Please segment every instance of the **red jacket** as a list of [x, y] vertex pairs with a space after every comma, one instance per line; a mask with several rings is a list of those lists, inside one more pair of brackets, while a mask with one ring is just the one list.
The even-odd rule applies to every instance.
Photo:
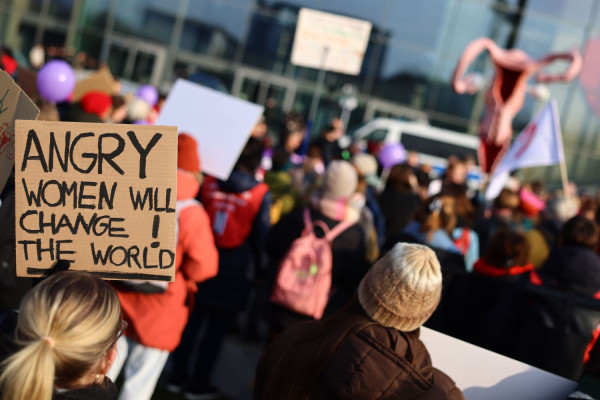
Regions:
[[[146, 346], [169, 351], [173, 351], [179, 344], [181, 336], [191, 311], [188, 302], [189, 295], [198, 289], [195, 284], [216, 276], [218, 269], [218, 253], [215, 246], [209, 218], [203, 207], [199, 204], [182, 209], [179, 215], [175, 281], [170, 283], [166, 292], [157, 294], [146, 294], [128, 291], [118, 291], [125, 320], [129, 323], [126, 335]], [[194, 198], [199, 189], [199, 185], [194, 176], [178, 169], [177, 186], [177, 201]]]

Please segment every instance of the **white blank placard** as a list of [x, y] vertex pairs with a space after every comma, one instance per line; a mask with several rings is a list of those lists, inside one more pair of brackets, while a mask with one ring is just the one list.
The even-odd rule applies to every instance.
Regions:
[[188, 133], [198, 141], [203, 172], [223, 180], [227, 180], [254, 126], [263, 112], [263, 107], [182, 79], [178, 79], [169, 94], [158, 118], [157, 125], [174, 125], [179, 127], [179, 133]]

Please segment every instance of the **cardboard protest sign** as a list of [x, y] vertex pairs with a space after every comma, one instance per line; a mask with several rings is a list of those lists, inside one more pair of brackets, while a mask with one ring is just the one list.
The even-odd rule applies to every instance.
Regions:
[[175, 83], [161, 111], [157, 123], [164, 125], [177, 125], [181, 133], [187, 133], [195, 137], [199, 145], [199, 151], [202, 163], [203, 172], [223, 180], [228, 178], [238, 158], [250, 135], [252, 129], [262, 115], [263, 107], [179, 78]]
[[300, 66], [321, 69], [357, 76], [360, 72], [364, 56], [368, 43], [372, 26], [370, 22], [315, 10], [303, 8], [300, 11], [291, 56], [291, 63]]
[[114, 95], [114, 88], [115, 80], [108, 67], [105, 66], [99, 69], [99, 70], [85, 78], [77, 82], [73, 91], [72, 102], [77, 102], [87, 93], [91, 91], [100, 91], [110, 95]]
[[518, 361], [462, 341], [427, 328], [421, 327], [421, 339], [428, 349], [434, 366], [450, 376], [461, 390], [467, 400], [526, 399], [562, 400], [575, 390], [577, 383]]
[[32, 121], [19, 121], [15, 122], [17, 134], [15, 166], [16, 178], [16, 252], [17, 276], [44, 276], [58, 260], [68, 262], [69, 269], [89, 271], [107, 279], [124, 279], [173, 281], [175, 272], [176, 188], [177, 158], [177, 127]]
[[18, 66], [18, 72], [17, 83], [22, 90], [31, 98], [34, 98], [39, 95], [37, 87], [37, 72], [21, 66]]
[[15, 140], [14, 129], [15, 119], [33, 119], [37, 118], [39, 111], [36, 106], [5, 71], [0, 70], [0, 191], [1, 193], [9, 177], [14, 164], [15, 148]]

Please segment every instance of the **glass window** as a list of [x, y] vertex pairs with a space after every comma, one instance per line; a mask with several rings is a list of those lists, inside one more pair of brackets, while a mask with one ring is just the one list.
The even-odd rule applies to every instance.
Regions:
[[[66, 30], [60, 29], [46, 29], [43, 34], [42, 43], [45, 48], [51, 47], [64, 48], [66, 39]], [[61, 58], [65, 55], [61, 53], [61, 49], [58, 54]]]
[[550, 52], [558, 51], [561, 52], [570, 50], [574, 48], [578, 48], [582, 41], [584, 33], [582, 29], [566, 26], [562, 26], [556, 23], [536, 17], [525, 15], [518, 33], [518, 37], [516, 43], [516, 47], [521, 49], [533, 57], [538, 58], [542, 57]]
[[470, 156], [477, 160], [477, 151], [474, 149], [438, 140], [427, 138], [414, 134], [403, 132], [400, 140], [402, 144], [407, 151], [415, 151], [419, 153], [430, 155], [446, 159], [451, 156], [463, 157]]
[[243, 40], [245, 35], [251, 8], [251, 2], [203, 0], [190, 2], [185, 17], [183, 30], [180, 44], [180, 48], [221, 58], [232, 59], [237, 48]]
[[412, 51], [406, 48], [391, 46], [385, 46], [381, 62], [377, 70], [377, 81], [373, 92], [376, 96], [399, 102], [405, 104], [412, 104], [418, 107], [423, 103], [417, 98], [421, 98], [427, 93], [428, 83], [430, 78], [433, 73], [434, 59], [433, 55], [421, 52]]
[[[43, 0], [31, 0], [27, 2], [22, 2], [13, 0], [12, 3], [18, 5], [16, 6], [21, 6], [31, 11], [37, 12], [41, 12], [42, 8]], [[9, 4], [12, 1], [8, 1]]]
[[108, 1], [84, 1], [82, 6], [81, 15], [79, 19], [79, 25], [87, 28], [91, 27], [95, 28], [104, 29], [108, 18], [110, 2]]
[[[266, 15], [261, 12], [251, 14], [243, 61], [248, 64], [269, 70], [274, 70], [278, 61], [283, 66], [288, 65], [290, 59], [296, 23], [295, 20], [291, 20], [287, 14], [283, 12], [275, 15]], [[295, 73], [301, 73], [307, 68], [298, 68]], [[316, 79], [316, 72], [313, 73], [312, 80]], [[279, 69], [283, 72], [283, 67]], [[312, 70], [305, 73], [311, 73]]]
[[527, 0], [526, 11], [527, 12], [544, 15], [577, 24], [581, 24], [582, 22], [587, 20], [592, 9], [593, 0]]
[[145, 0], [119, 0], [115, 16], [115, 31], [122, 33], [136, 35], [147, 39], [166, 44], [170, 42], [173, 29], [175, 23], [176, 15], [179, 5], [179, 1]]
[[75, 37], [75, 41], [74, 46], [77, 50], [78, 54], [75, 58], [76, 64], [81, 66], [84, 68], [90, 68], [97, 67], [99, 63], [98, 61], [100, 57], [101, 50], [103, 42], [103, 38], [100, 34], [95, 34], [84, 31], [85, 32], [79, 32]]
[[[438, 49], [447, 30], [447, 25], [452, 22], [448, 20], [453, 5], [456, 1], [440, 0], [430, 0], [428, 1], [392, 1], [389, 8], [385, 24], [383, 28], [389, 31], [389, 35], [392, 41], [400, 41], [416, 47], [432, 50]], [[373, 2], [365, 2], [370, 5]]]
[[31, 49], [35, 44], [35, 40], [37, 28], [35, 25], [26, 22], [22, 22], [19, 27], [19, 33], [21, 44], [20, 49], [23, 54], [28, 54]]
[[75, 0], [51, 0], [49, 6], [48, 12], [49, 16], [52, 16], [61, 19], [67, 20], [70, 18], [74, 3]]
[[387, 135], [389, 130], [385, 128], [380, 128], [374, 130], [365, 137], [366, 140], [379, 143], [384, 141]]

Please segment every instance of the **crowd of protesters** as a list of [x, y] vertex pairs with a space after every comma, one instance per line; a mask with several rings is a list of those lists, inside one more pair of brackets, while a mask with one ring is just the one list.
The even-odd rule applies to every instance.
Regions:
[[[109, 287], [83, 274], [75, 274], [83, 291], [90, 286], [109, 302], [88, 305], [77, 298], [78, 293], [60, 294], [68, 285], [64, 272], [35, 286], [32, 279], [14, 278], [14, 211], [14, 175], [1, 194], [0, 223], [3, 227], [1, 243], [0, 302], [4, 344], [15, 340], [5, 329], [16, 329], [16, 347], [1, 346], [8, 361], [1, 368], [0, 393], [4, 399], [88, 398], [84, 388], [98, 386], [99, 398], [117, 398], [113, 382], [123, 370], [119, 399], [150, 399], [157, 383], [188, 398], [218, 398], [219, 392], [210, 379], [227, 334], [235, 330], [268, 343], [257, 369], [254, 393], [256, 399], [293, 398], [380, 398], [390, 395], [422, 399], [463, 398], [451, 379], [434, 368], [417, 332], [421, 324], [572, 379], [600, 373], [600, 316], [599, 199], [570, 187], [568, 193], [512, 178], [493, 203], [485, 203], [482, 192], [467, 185], [468, 172], [474, 168], [473, 160], [451, 157], [443, 175], [434, 176], [431, 166], [419, 164], [419, 154], [411, 152], [390, 169], [383, 182], [377, 155], [380, 144], [370, 142], [367, 153], [339, 147], [338, 140], [346, 133], [342, 122], [336, 118], [310, 141], [306, 140], [304, 119], [291, 113], [280, 124], [267, 126], [264, 118], [256, 125], [228, 180], [203, 175], [195, 138], [181, 131], [178, 143], [177, 204], [178, 231], [175, 282], [163, 285], [112, 282]], [[331, 233], [331, 288], [321, 317], [317, 318], [273, 299], [281, 267], [292, 247], [309, 229], [319, 237]], [[141, 120], [152, 124], [160, 112], [160, 102], [154, 107], [141, 100], [97, 91], [84, 94], [79, 102], [54, 105], [39, 98], [40, 120], [125, 123]], [[35, 359], [52, 366], [54, 378], [21, 376]], [[85, 314], [67, 313], [72, 302], [79, 303]], [[126, 329], [113, 309], [117, 297]], [[66, 397], [66, 392], [83, 391], [80, 397]], [[22, 304], [17, 322], [10, 316]], [[73, 320], [82, 328], [71, 333]], [[96, 312], [108, 313], [106, 318], [96, 318]], [[64, 314], [53, 315], [57, 306]]]

